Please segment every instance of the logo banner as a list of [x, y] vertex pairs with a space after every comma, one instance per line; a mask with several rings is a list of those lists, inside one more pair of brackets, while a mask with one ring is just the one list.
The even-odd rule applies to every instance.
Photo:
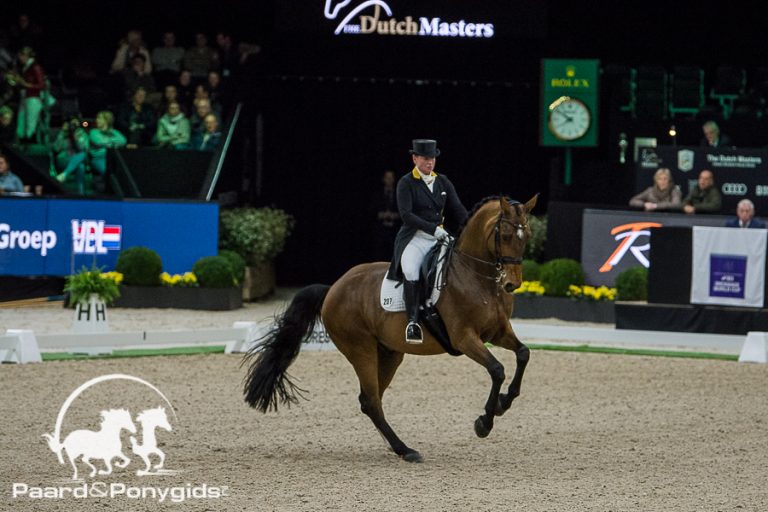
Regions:
[[691, 304], [712, 304], [763, 308], [764, 302], [765, 255], [768, 237], [768, 230], [707, 227], [699, 226], [693, 228], [693, 257], [691, 288]]

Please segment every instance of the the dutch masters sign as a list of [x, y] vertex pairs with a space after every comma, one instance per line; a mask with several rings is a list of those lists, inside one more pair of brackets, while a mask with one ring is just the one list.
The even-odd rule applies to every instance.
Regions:
[[543, 59], [542, 64], [540, 144], [544, 146], [561, 147], [593, 147], [598, 145], [598, 100], [599, 60], [565, 60]]

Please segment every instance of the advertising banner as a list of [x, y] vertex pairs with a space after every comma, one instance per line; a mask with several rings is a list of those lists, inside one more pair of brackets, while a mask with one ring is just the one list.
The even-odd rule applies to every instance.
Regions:
[[640, 148], [636, 170], [636, 191], [640, 192], [653, 184], [653, 175], [657, 169], [665, 167], [670, 169], [674, 181], [681, 189], [684, 198], [696, 184], [700, 170], [708, 169], [713, 173], [716, 185], [722, 194], [722, 215], [735, 215], [737, 203], [745, 197], [755, 203], [757, 216], [768, 215], [768, 151], [757, 149], [744, 149], [670, 146]]
[[121, 250], [133, 246], [144, 246], [153, 249], [161, 256], [164, 270], [170, 273], [182, 273], [190, 270], [197, 259], [218, 253], [218, 204], [202, 202], [109, 201], [89, 200], [43, 199], [19, 199], [5, 198], [0, 201], [0, 275], [68, 275], [84, 267], [98, 266], [106, 271], [113, 270]]
[[697, 226], [693, 228], [691, 291], [691, 304], [712, 304], [762, 308], [764, 303], [765, 256], [768, 229], [741, 229]]
[[[613, 286], [616, 278], [622, 271], [638, 266], [649, 267], [648, 253], [651, 247], [651, 229], [666, 226], [723, 226], [728, 217], [705, 215], [691, 215], [671, 213], [658, 213], [585, 209], [583, 215], [583, 222], [581, 248], [581, 261], [587, 284]], [[690, 254], [681, 254], [680, 258], [690, 258]]]

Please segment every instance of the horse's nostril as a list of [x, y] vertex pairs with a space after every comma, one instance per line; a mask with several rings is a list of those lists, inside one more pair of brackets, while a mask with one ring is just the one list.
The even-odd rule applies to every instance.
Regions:
[[504, 286], [504, 288], [505, 292], [510, 293], [512, 293], [517, 287], [510, 282], [507, 282]]

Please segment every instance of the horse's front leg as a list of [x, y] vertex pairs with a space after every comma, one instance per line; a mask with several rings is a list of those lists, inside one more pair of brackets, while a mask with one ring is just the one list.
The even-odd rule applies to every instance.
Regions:
[[510, 327], [498, 341], [494, 341], [495, 345], [514, 351], [516, 355], [516, 370], [508, 388], [506, 394], [500, 394], [496, 412], [496, 416], [501, 416], [510, 408], [513, 401], [520, 395], [522, 379], [531, 354], [529, 348], [518, 339]]
[[492, 429], [500, 394], [500, 390], [505, 378], [505, 373], [503, 365], [494, 357], [478, 336], [473, 335], [470, 341], [457, 348], [473, 360], [485, 367], [492, 379], [491, 389], [485, 405], [485, 414], [479, 416], [475, 422], [474, 428], [477, 435], [482, 438], [487, 437]]

